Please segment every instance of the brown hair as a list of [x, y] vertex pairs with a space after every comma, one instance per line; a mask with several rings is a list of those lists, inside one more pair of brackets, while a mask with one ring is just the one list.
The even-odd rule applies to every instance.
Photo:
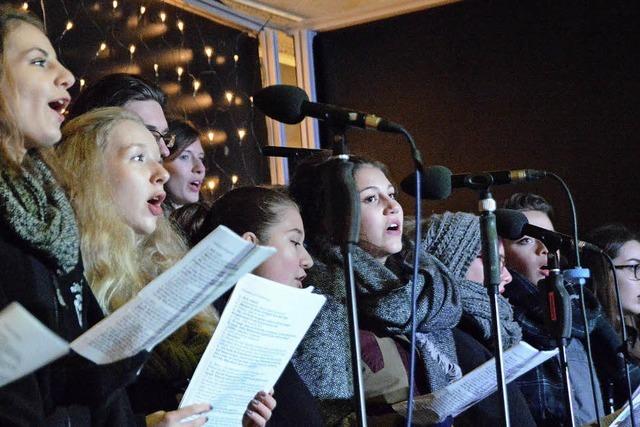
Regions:
[[170, 119], [168, 123], [168, 133], [175, 135], [175, 142], [173, 146], [169, 148], [170, 153], [168, 157], [164, 159], [164, 162], [171, 161], [175, 159], [189, 146], [197, 139], [199, 138], [199, 133], [192, 123], [188, 121], [180, 119]]
[[284, 189], [260, 186], [248, 186], [234, 189], [222, 196], [214, 202], [203, 221], [202, 226], [197, 230], [192, 230], [193, 235], [189, 237], [193, 244], [197, 243], [217, 227], [223, 225], [240, 235], [249, 232], [254, 233], [260, 241], [265, 242], [269, 240], [269, 228], [279, 222], [282, 210], [288, 207], [298, 208], [297, 204], [290, 197]]
[[7, 38], [11, 31], [20, 23], [26, 23], [34, 26], [44, 33], [44, 27], [42, 23], [38, 18], [31, 14], [18, 8], [6, 5], [0, 6], [0, 81], [5, 80], [11, 89], [12, 94], [7, 94], [0, 90], [0, 167], [8, 169], [14, 172], [18, 171], [21, 163], [26, 152], [24, 136], [18, 126], [16, 118], [12, 110], [8, 96], [16, 97], [16, 91], [15, 84], [6, 64], [5, 51]]

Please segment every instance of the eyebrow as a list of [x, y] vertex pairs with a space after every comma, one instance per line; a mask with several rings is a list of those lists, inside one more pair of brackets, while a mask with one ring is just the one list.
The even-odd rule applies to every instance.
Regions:
[[40, 53], [48, 59], [50, 56], [49, 52], [48, 52], [42, 48], [38, 47], [32, 47], [24, 51], [23, 55], [25, 56], [29, 54], [33, 51], [36, 51]]
[[288, 230], [288, 232], [294, 232], [300, 235], [303, 235], [304, 234], [303, 231], [297, 228], [293, 228], [293, 229]]
[[[379, 187], [372, 185], [357, 191], [360, 193], [367, 190], [372, 189], [377, 190]], [[387, 188], [387, 190], [391, 189], [395, 190], [395, 187], [391, 183]]]

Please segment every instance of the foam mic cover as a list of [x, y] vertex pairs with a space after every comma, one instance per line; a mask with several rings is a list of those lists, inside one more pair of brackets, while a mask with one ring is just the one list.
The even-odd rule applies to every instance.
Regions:
[[516, 240], [520, 238], [525, 234], [524, 229], [528, 222], [527, 217], [519, 211], [508, 209], [498, 209], [495, 211], [496, 221], [496, 228], [499, 236], [510, 240]]
[[[431, 200], [443, 200], [449, 197], [452, 191], [451, 180], [451, 172], [447, 167], [435, 165], [426, 168], [421, 176], [421, 198]], [[416, 197], [415, 173], [413, 173], [403, 179], [400, 185], [403, 191], [411, 196]]]
[[306, 117], [302, 112], [303, 103], [308, 102], [309, 99], [305, 91], [295, 86], [285, 85], [273, 85], [262, 89], [253, 96], [253, 101], [254, 105], [270, 118], [288, 124], [296, 124], [301, 122]]

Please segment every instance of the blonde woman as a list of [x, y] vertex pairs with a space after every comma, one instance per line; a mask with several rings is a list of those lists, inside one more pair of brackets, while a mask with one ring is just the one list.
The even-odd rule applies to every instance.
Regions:
[[[118, 107], [95, 109], [72, 120], [63, 128], [63, 142], [56, 150], [58, 166], [61, 171], [61, 178], [75, 209], [81, 233], [81, 245], [87, 278], [105, 314], [112, 312], [134, 296], [149, 282], [180, 259], [186, 252], [186, 244], [164, 216], [161, 206], [166, 196], [163, 187], [169, 177], [168, 172], [163, 168], [159, 150], [154, 138], [137, 115]], [[160, 375], [182, 378], [186, 372], [192, 373], [215, 326], [216, 318], [214, 311], [204, 311], [156, 349], [142, 375]], [[265, 425], [275, 402], [271, 396], [260, 393], [245, 417], [245, 425]], [[178, 401], [175, 395], [162, 402], [154, 402], [153, 395], [139, 404], [147, 408], [159, 403], [152, 418], [164, 416], [163, 408], [176, 408]], [[201, 425], [207, 420], [201, 416], [193, 425]], [[186, 408], [174, 412], [185, 416]]]

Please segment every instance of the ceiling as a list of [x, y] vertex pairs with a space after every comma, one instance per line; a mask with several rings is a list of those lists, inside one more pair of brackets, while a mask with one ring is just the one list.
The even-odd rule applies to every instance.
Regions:
[[324, 31], [347, 27], [429, 8], [455, 2], [460, 0], [221, 0], [225, 5], [237, 11], [251, 16], [268, 20], [273, 24], [292, 29], [308, 29], [318, 31]]

